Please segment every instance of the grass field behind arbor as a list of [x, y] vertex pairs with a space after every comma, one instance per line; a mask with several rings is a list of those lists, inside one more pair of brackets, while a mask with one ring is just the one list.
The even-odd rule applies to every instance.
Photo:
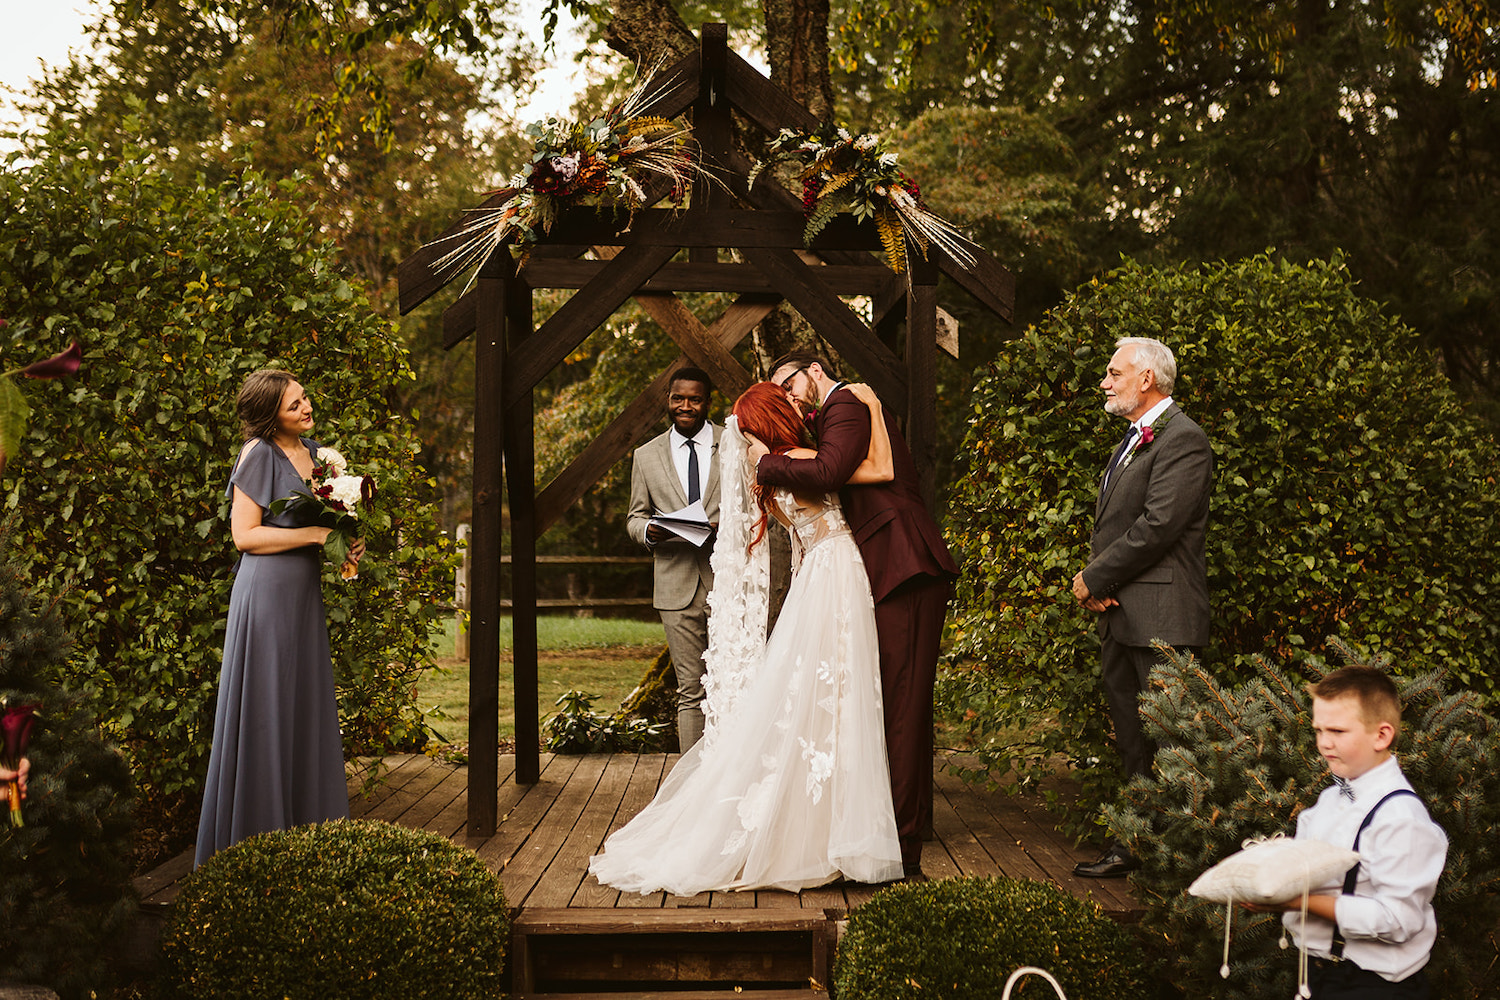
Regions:
[[[539, 719], [544, 721], [556, 712], [555, 701], [565, 692], [576, 689], [597, 696], [596, 710], [614, 709], [635, 686], [665, 644], [660, 620], [641, 621], [618, 618], [578, 618], [570, 616], [546, 616], [538, 618], [539, 672]], [[418, 702], [433, 729], [451, 743], [468, 742], [469, 700], [469, 663], [455, 658], [456, 630], [451, 623], [447, 635], [439, 638], [437, 649], [438, 666], [425, 672], [418, 684]], [[501, 618], [501, 668], [499, 680], [499, 733], [502, 740], [514, 737], [515, 721], [512, 677], [509, 667], [512, 645], [511, 618]]]

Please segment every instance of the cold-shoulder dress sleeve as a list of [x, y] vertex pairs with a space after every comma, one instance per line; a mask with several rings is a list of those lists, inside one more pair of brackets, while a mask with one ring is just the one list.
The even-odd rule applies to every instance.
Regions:
[[232, 496], [234, 488], [238, 487], [248, 497], [264, 509], [276, 498], [274, 491], [276, 487], [277, 470], [274, 451], [275, 446], [264, 441], [257, 441], [248, 453], [238, 459], [225, 490], [225, 496]]

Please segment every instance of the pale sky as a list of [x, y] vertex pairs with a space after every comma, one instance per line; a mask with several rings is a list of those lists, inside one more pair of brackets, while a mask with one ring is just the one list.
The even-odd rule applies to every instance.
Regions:
[[[40, 76], [42, 62], [55, 66], [66, 64], [70, 47], [81, 47], [84, 43], [83, 26], [92, 19], [93, 0], [0, 0], [0, 86], [16, 90], [25, 90], [30, 79]], [[9, 94], [5, 94], [5, 105], [10, 105]]]
[[[70, 50], [85, 45], [84, 25], [96, 19], [97, 0], [0, 0], [0, 79], [0, 123], [11, 125], [16, 123], [12, 91], [26, 91], [30, 80], [40, 76], [42, 63], [57, 67], [67, 64]], [[578, 86], [574, 79], [578, 70], [571, 56], [581, 45], [572, 31], [572, 20], [564, 10], [559, 25], [556, 51], [548, 68], [542, 72], [537, 94], [520, 116], [522, 122], [551, 115], [566, 115]], [[540, 38], [540, 15], [521, 19]], [[537, 0], [526, 4], [541, 9]]]

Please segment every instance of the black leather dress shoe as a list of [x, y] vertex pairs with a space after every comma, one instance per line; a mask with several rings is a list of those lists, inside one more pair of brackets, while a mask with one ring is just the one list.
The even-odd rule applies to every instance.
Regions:
[[924, 882], [929, 880], [923, 871], [919, 863], [903, 864], [903, 876], [900, 881], [906, 883]]
[[1094, 878], [1111, 878], [1122, 877], [1141, 868], [1141, 863], [1135, 856], [1122, 848], [1110, 848], [1099, 858], [1092, 862], [1079, 862], [1074, 869], [1074, 874], [1081, 877]]

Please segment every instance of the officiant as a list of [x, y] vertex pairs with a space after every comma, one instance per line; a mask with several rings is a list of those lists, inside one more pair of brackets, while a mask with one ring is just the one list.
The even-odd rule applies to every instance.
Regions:
[[652, 551], [654, 558], [654, 605], [662, 621], [677, 682], [677, 723], [680, 751], [686, 751], [703, 735], [704, 654], [707, 644], [708, 594], [714, 582], [710, 562], [713, 540], [712, 528], [719, 518], [719, 479], [717, 456], [721, 427], [707, 421], [712, 384], [705, 371], [687, 366], [672, 373], [666, 399], [670, 428], [634, 451], [627, 529], [632, 538]]

